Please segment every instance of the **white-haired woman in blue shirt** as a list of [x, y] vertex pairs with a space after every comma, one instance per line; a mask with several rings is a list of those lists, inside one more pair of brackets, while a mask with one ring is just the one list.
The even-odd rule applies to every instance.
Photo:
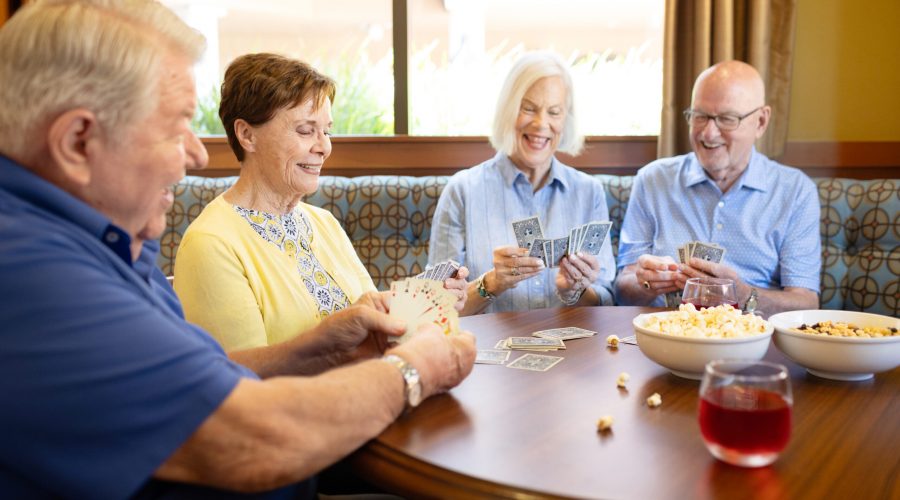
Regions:
[[465, 312], [525, 310], [566, 305], [613, 305], [612, 284], [616, 271], [610, 242], [604, 243], [598, 256], [579, 252], [564, 257], [557, 268], [546, 268], [539, 257], [528, 257], [529, 251], [517, 245], [511, 222], [536, 215], [540, 218], [545, 238], [568, 237], [571, 229], [589, 222], [609, 219], [603, 186], [598, 180], [563, 164], [554, 155], [558, 151], [577, 156], [583, 146], [583, 138], [577, 131], [572, 80], [567, 65], [557, 56], [543, 51], [524, 55], [509, 72], [498, 99], [491, 139], [496, 155], [483, 163], [455, 174], [443, 191], [433, 219], [429, 253], [429, 263], [452, 259], [463, 263], [477, 279], [469, 284]]

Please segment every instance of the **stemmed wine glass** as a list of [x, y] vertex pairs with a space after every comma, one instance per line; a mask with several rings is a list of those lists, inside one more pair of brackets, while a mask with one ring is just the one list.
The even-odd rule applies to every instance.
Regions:
[[734, 281], [730, 279], [706, 277], [688, 279], [682, 294], [681, 304], [692, 303], [698, 310], [702, 308], [713, 307], [724, 304], [728, 304], [738, 310], [738, 303], [736, 294]]

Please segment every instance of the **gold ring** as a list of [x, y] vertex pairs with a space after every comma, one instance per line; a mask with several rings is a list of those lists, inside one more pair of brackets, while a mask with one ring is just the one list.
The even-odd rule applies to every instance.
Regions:
[[645, 280], [643, 283], [643, 286], [644, 288], [649, 290], [651, 287], [650, 282]]

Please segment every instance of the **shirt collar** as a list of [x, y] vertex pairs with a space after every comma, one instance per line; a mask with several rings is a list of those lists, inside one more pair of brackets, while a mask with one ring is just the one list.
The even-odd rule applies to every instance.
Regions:
[[111, 223], [108, 218], [89, 205], [6, 157], [0, 154], [0, 189], [5, 190], [14, 196], [54, 216], [75, 225], [101, 241], [128, 264], [132, 264], [130, 246], [131, 238], [125, 231]]
[[[497, 164], [505, 183], [508, 187], [512, 187], [519, 177], [526, 183], [531, 183], [524, 173], [516, 167], [508, 155], [498, 152], [495, 156], [495, 163]], [[551, 163], [548, 181], [545, 186], [551, 186], [558, 185], [565, 191], [568, 185], [569, 181], [566, 177], [565, 170], [560, 162], [559, 162], [554, 155], [551, 159]]]
[[[767, 191], [767, 185], [763, 162], [765, 157], [761, 155], [753, 146], [748, 166], [738, 179], [733, 188], [740, 189], [743, 187], [760, 191]], [[713, 183], [697, 159], [693, 152], [686, 156], [687, 164], [684, 180], [684, 187], [692, 187], [707, 181]]]

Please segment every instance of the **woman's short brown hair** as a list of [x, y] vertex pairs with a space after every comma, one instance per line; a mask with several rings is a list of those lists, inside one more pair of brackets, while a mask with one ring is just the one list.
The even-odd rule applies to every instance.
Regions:
[[221, 102], [218, 114], [224, 126], [229, 143], [238, 160], [243, 162], [245, 153], [235, 134], [234, 125], [236, 120], [241, 119], [253, 126], [261, 125], [271, 120], [278, 110], [292, 108], [312, 99], [315, 107], [319, 107], [326, 97], [333, 103], [335, 92], [335, 84], [333, 80], [317, 71], [307, 63], [270, 53], [246, 54], [237, 58], [227, 68], [221, 88]]

